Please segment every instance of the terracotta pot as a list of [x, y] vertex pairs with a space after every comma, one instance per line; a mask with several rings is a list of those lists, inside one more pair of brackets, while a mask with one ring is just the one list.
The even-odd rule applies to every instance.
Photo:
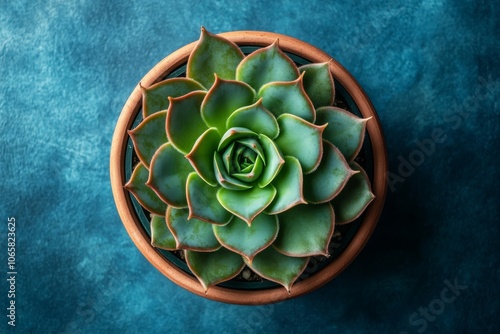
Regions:
[[[325, 284], [344, 270], [363, 248], [375, 228], [383, 207], [386, 193], [386, 184], [387, 164], [386, 149], [380, 122], [374, 109], [368, 98], [354, 78], [340, 64], [333, 60], [329, 65], [334, 78], [337, 96], [342, 95], [348, 105], [363, 117], [374, 117], [367, 124], [367, 137], [364, 145], [370, 156], [366, 159], [365, 166], [372, 183], [372, 190], [376, 197], [360, 218], [344, 248], [337, 254], [332, 256], [329, 261], [322, 269], [306, 278], [296, 282], [293, 286], [290, 295], [283, 287], [273, 284], [263, 289], [238, 289], [221, 286], [210, 287], [207, 294], [195, 277], [179, 267], [161, 251], [151, 246], [147, 227], [141, 222], [139, 215], [144, 216], [133, 202], [129, 193], [125, 188], [127, 167], [130, 170], [132, 162], [127, 150], [131, 151], [131, 144], [126, 130], [133, 128], [138, 121], [142, 104], [142, 94], [138, 84], [127, 101], [118, 120], [113, 138], [110, 159], [110, 169], [112, 190], [118, 211], [124, 225], [132, 240], [147, 259], [162, 273], [178, 285], [198, 295], [222, 302], [253, 305], [277, 302], [307, 293]], [[238, 31], [219, 34], [240, 46], [244, 52], [249, 52], [259, 47], [271, 45], [278, 37], [281, 49], [289, 54], [295, 62], [327, 62], [332, 58], [320, 50], [302, 41], [283, 35], [273, 33], [253, 31]], [[142, 86], [147, 87], [166, 78], [180, 75], [195, 44], [191, 43], [174, 52], [156, 65], [141, 81]]]

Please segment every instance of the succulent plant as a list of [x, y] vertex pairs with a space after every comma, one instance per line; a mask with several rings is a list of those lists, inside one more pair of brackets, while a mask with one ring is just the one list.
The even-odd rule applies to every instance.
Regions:
[[335, 90], [329, 63], [309, 64], [299, 67], [279, 48], [279, 41], [246, 55], [233, 42], [202, 29], [201, 37], [189, 56], [185, 77], [167, 79], [146, 88], [141, 86], [143, 94], [143, 121], [129, 133], [139, 162], [135, 167], [126, 187], [143, 207], [151, 213], [151, 241], [153, 246], [168, 250], [182, 250], [188, 266], [206, 290], [211, 286], [235, 277], [246, 266], [263, 278], [279, 283], [288, 290], [304, 270], [311, 256], [328, 255], [328, 247], [336, 224], [346, 224], [356, 219], [374, 198], [367, 175], [354, 160], [362, 145], [367, 121], [333, 105]]

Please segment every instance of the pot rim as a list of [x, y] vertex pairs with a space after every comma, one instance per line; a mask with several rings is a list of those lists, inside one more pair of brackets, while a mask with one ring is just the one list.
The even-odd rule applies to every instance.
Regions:
[[387, 153], [381, 123], [373, 106], [363, 90], [354, 78], [346, 69], [330, 56], [314, 46], [292, 37], [276, 33], [257, 31], [234, 31], [218, 34], [241, 46], [268, 46], [278, 38], [280, 47], [283, 51], [289, 52], [316, 63], [329, 62], [334, 81], [339, 82], [351, 97], [364, 118], [372, 117], [366, 128], [371, 142], [373, 157], [373, 171], [372, 188], [375, 198], [365, 211], [362, 222], [354, 237], [341, 254], [317, 273], [301, 281], [295, 283], [289, 293], [282, 286], [257, 290], [239, 290], [216, 286], [211, 286], [206, 293], [198, 280], [177, 267], [163, 256], [150, 243], [150, 238], [135, 215], [132, 203], [125, 188], [125, 170], [124, 163], [128, 137], [127, 129], [131, 126], [141, 107], [142, 95], [140, 85], [147, 87], [163, 79], [173, 70], [185, 63], [197, 42], [193, 42], [173, 52], [152, 68], [136, 86], [125, 104], [117, 122], [111, 145], [110, 160], [110, 174], [112, 191], [119, 215], [130, 237], [141, 252], [158, 270], [176, 284], [198, 295], [221, 302], [248, 305], [257, 305], [277, 302], [299, 296], [321, 287], [342, 272], [357, 256], [370, 238], [382, 211], [387, 189]]

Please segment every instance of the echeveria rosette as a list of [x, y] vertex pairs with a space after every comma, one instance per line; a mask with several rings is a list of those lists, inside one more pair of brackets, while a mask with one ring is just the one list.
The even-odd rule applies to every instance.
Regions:
[[329, 63], [310, 64], [299, 67], [279, 48], [279, 41], [245, 56], [235, 44], [202, 28], [200, 40], [191, 53], [187, 65], [186, 77], [165, 80], [148, 88], [143, 87], [143, 121], [130, 134], [139, 160], [126, 187], [151, 214], [152, 246], [169, 250], [183, 250], [188, 266], [206, 290], [212, 285], [229, 280], [237, 275], [245, 265], [262, 277], [283, 285], [288, 291], [305, 268], [311, 256], [328, 256], [328, 247], [336, 223], [345, 224], [357, 218], [374, 198], [367, 175], [354, 160], [362, 145], [367, 121], [333, 106], [335, 90]]

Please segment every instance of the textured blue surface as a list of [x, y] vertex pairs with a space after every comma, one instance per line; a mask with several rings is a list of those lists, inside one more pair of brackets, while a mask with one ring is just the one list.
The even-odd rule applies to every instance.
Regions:
[[[1, 1], [0, 19], [0, 221], [0, 333], [14, 329], [7, 325], [7, 217], [15, 217], [17, 225], [16, 331], [39, 333], [172, 333], [184, 331], [191, 333], [496, 333], [500, 332], [499, 251], [499, 182], [500, 10], [499, 1], [370, 1], [344, 2], [310, 1], [123, 1]], [[266, 30], [294, 36], [321, 48], [342, 63], [364, 87], [378, 111], [385, 130], [390, 162], [391, 182], [385, 209], [378, 227], [367, 247], [348, 269], [328, 285], [304, 297], [274, 305], [255, 307], [227, 305], [200, 298], [174, 285], [149, 264], [132, 243], [119, 219], [111, 193], [108, 171], [110, 145], [115, 123], [122, 107], [135, 85], [153, 65], [181, 46], [197, 39], [202, 24], [215, 33], [233, 30]]]

